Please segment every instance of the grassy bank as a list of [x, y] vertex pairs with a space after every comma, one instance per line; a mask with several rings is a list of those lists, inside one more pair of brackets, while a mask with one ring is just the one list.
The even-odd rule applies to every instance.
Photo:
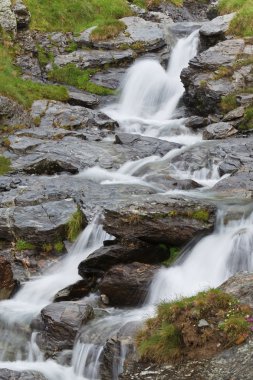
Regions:
[[146, 325], [138, 334], [136, 340], [139, 353], [142, 359], [158, 363], [168, 363], [185, 360], [191, 360], [211, 357], [218, 352], [235, 344], [239, 344], [245, 341], [251, 333], [252, 321], [251, 315], [252, 311], [248, 305], [240, 305], [234, 297], [218, 290], [211, 290], [206, 292], [202, 292], [193, 297], [181, 299], [170, 303], [163, 303], [158, 306], [157, 311], [157, 316], [146, 321]]
[[53, 31], [61, 31], [65, 32], [69, 31], [77, 33], [93, 25], [100, 25], [132, 14], [126, 0], [71, 0], [45, 0], [41, 1], [35, 0], [24, 0], [24, 1], [31, 13], [32, 18], [31, 23], [31, 28], [33, 29], [52, 32]]
[[253, 36], [253, 0], [219, 0], [219, 10], [221, 14], [230, 13], [236, 11], [237, 14], [230, 24], [230, 28], [229, 32], [235, 35], [245, 37]]

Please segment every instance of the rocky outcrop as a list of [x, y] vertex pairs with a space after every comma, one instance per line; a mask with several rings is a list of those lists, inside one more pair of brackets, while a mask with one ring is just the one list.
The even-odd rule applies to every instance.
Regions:
[[218, 123], [210, 124], [208, 127], [207, 126], [203, 132], [203, 139], [206, 140], [225, 139], [236, 134], [238, 132], [231, 124], [223, 122]]
[[230, 278], [224, 283], [220, 286], [220, 289], [227, 293], [231, 294], [237, 298], [238, 299], [243, 303], [248, 304], [252, 307], [253, 307], [253, 294], [252, 290], [253, 286], [253, 274], [251, 273], [245, 272], [241, 272], [237, 274], [236, 274]]
[[46, 379], [43, 375], [38, 372], [34, 371], [20, 371], [22, 372], [6, 369], [0, 369], [0, 380], [46, 380]]
[[139, 203], [119, 210], [106, 210], [105, 217], [104, 227], [107, 232], [117, 237], [136, 239], [152, 243], [164, 243], [170, 246], [181, 246], [185, 244], [198, 234], [204, 234], [209, 232], [213, 229], [215, 214], [215, 207], [210, 204], [184, 200], [184, 199], [171, 199], [164, 201], [155, 201], [155, 197]]
[[165, 44], [165, 38], [162, 26], [159, 24], [151, 21], [147, 21], [142, 18], [138, 17], [127, 17], [120, 20], [126, 27], [125, 31], [121, 32], [117, 37], [104, 41], [92, 41], [92, 32], [95, 28], [93, 27], [84, 31], [76, 40], [79, 46], [91, 46], [96, 48], [111, 49], [116, 49], [129, 48], [133, 47], [134, 50], [140, 52], [155, 50], [164, 46]]
[[102, 279], [98, 286], [100, 292], [108, 297], [109, 305], [114, 306], [119, 306], [121, 307], [142, 305], [147, 295], [149, 287], [155, 272], [158, 268], [157, 266], [134, 262], [136, 263], [121, 265], [116, 265], [109, 270]]
[[[47, 306], [41, 311], [41, 316], [40, 331], [37, 336], [37, 342], [39, 346], [47, 356], [53, 356], [55, 353], [65, 349], [72, 349], [76, 335], [79, 329], [95, 316], [92, 307], [81, 302], [64, 302], [54, 303]], [[38, 322], [35, 326], [39, 327]]]
[[14, 290], [16, 286], [16, 282], [13, 277], [13, 274], [10, 262], [4, 257], [0, 255], [0, 300], [9, 299]]
[[27, 8], [24, 4], [22, 0], [15, 0], [15, 3], [13, 7], [13, 10], [15, 14], [17, 22], [17, 28], [20, 29], [28, 27], [29, 23], [30, 23], [31, 15]]
[[13, 33], [13, 35], [15, 35], [17, 31], [17, 23], [15, 15], [12, 9], [12, 4], [11, 0], [2, 0], [0, 4], [0, 25], [3, 30], [7, 32]]

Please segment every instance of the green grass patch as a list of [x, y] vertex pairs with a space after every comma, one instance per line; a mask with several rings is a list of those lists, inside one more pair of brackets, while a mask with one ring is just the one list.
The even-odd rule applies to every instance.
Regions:
[[65, 247], [63, 242], [61, 241], [57, 242], [54, 244], [54, 250], [58, 253], [62, 253], [64, 251]]
[[219, 10], [221, 14], [224, 14], [236, 11], [237, 13], [233, 20], [231, 21], [230, 25], [229, 32], [235, 35], [245, 37], [252, 36], [253, 26], [253, 0], [219, 0]]
[[7, 158], [3, 156], [0, 156], [0, 175], [3, 175], [8, 173], [11, 169], [11, 163], [10, 159]]
[[232, 94], [228, 94], [230, 95], [223, 96], [221, 99], [221, 103], [220, 103], [222, 111], [226, 112], [225, 113], [230, 111], [236, 108], [237, 106], [236, 95]]
[[108, 20], [101, 24], [94, 29], [92, 31], [90, 35], [90, 39], [92, 42], [109, 40], [110, 39], [114, 38], [126, 30], [126, 26], [123, 21], [117, 20]]
[[68, 95], [67, 90], [62, 86], [46, 85], [39, 83], [34, 82], [30, 80], [23, 80], [20, 76], [20, 71], [13, 63], [13, 56], [14, 52], [13, 50], [0, 44], [0, 94], [8, 97], [16, 101], [24, 106], [24, 107], [29, 108], [35, 100], [42, 99], [51, 99], [63, 101], [67, 101]]
[[74, 242], [82, 230], [84, 222], [84, 217], [82, 212], [80, 211], [82, 210], [77, 210], [72, 216], [69, 221], [67, 225], [67, 237], [69, 241]]
[[[136, 338], [137, 349], [142, 359], [158, 363], [168, 363], [190, 359], [197, 360], [210, 357], [220, 351], [235, 344], [239, 344], [246, 340], [251, 333], [251, 323], [248, 317], [252, 313], [252, 309], [247, 305], [241, 305], [233, 296], [216, 289], [213, 289], [208, 291], [199, 293], [195, 296], [187, 298], [183, 298], [169, 303], [161, 303], [157, 308], [157, 315], [153, 318], [147, 320], [143, 329], [138, 332]], [[199, 327], [200, 320], [205, 320], [208, 324], [204, 327]]]
[[105, 87], [99, 86], [91, 82], [90, 81], [90, 77], [98, 71], [97, 69], [90, 69], [82, 70], [76, 67], [75, 64], [69, 64], [63, 67], [58, 67], [54, 65], [52, 70], [48, 74], [48, 79], [55, 82], [60, 83], [64, 83], [95, 94], [100, 95], [109, 95], [114, 94], [114, 91]]
[[249, 107], [245, 110], [244, 117], [242, 124], [239, 127], [240, 130], [252, 130], [253, 128], [253, 107]]
[[101, 24], [108, 20], [115, 20], [126, 16], [130, 16], [132, 13], [126, 0], [71, 0], [23, 0], [32, 14], [30, 27], [33, 29], [49, 32], [58, 31], [79, 33], [80, 32], [88, 27]]
[[31, 250], [35, 249], [35, 245], [24, 240], [21, 239], [16, 241], [15, 246], [16, 250], [19, 251]]
[[191, 217], [194, 219], [205, 222], [209, 222], [208, 221], [210, 217], [209, 212], [206, 210], [196, 210], [195, 212], [194, 210], [190, 216]]

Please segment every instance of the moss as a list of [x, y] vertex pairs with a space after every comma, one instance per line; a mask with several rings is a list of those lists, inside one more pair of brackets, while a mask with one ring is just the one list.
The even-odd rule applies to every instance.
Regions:
[[105, 87], [99, 86], [91, 82], [90, 81], [90, 77], [96, 73], [99, 69], [90, 69], [82, 70], [78, 68], [73, 64], [69, 64], [63, 67], [58, 67], [54, 65], [52, 70], [48, 74], [48, 79], [55, 82], [59, 83], [63, 83], [69, 85], [74, 86], [80, 89], [85, 90], [98, 95], [109, 95], [114, 94], [114, 91]]
[[204, 210], [197, 210], [192, 212], [192, 214], [190, 214], [190, 217], [197, 220], [205, 222], [209, 222], [208, 221], [210, 217], [209, 213], [208, 211], [203, 209]]
[[164, 266], [169, 267], [175, 262], [180, 255], [180, 251], [181, 252], [180, 248], [176, 247], [170, 247], [169, 250], [169, 258], [162, 263]]
[[[176, 361], [199, 359], [209, 357], [230, 346], [241, 343], [251, 334], [251, 325], [247, 317], [253, 310], [247, 305], [241, 305], [233, 296], [216, 289], [198, 293], [196, 296], [180, 299], [169, 303], [165, 302], [158, 305], [156, 316], [147, 320], [144, 327], [137, 333], [136, 342], [138, 351], [142, 359], [158, 363], [170, 363]], [[208, 320], [208, 327], [202, 328], [198, 328], [198, 320], [203, 319]]]
[[47, 253], [51, 253], [53, 251], [53, 247], [51, 243], [44, 243], [42, 246], [42, 248], [43, 252]]
[[35, 245], [24, 240], [21, 239], [16, 241], [15, 246], [16, 250], [19, 251], [31, 250], [35, 249]]
[[207, 81], [205, 80], [201, 80], [199, 83], [200, 88], [206, 88], [207, 86]]
[[115, 20], [107, 20], [102, 24], [101, 24], [94, 29], [92, 31], [90, 35], [90, 40], [93, 42], [99, 41], [103, 41], [114, 38], [126, 30], [126, 26], [123, 21]]
[[57, 242], [54, 244], [54, 249], [57, 253], [61, 253], [63, 252], [65, 247], [63, 242], [61, 241]]
[[[0, 175], [3, 175], [8, 173], [11, 169], [11, 163], [10, 159], [3, 156], [0, 156]], [[5, 142], [8, 146], [7, 141], [6, 139], [2, 142], [4, 143]], [[9, 141], [8, 142], [9, 144]]]
[[72, 216], [69, 221], [67, 225], [67, 237], [69, 241], [74, 242], [82, 230], [83, 225], [84, 221], [84, 217], [83, 214], [79, 208]]

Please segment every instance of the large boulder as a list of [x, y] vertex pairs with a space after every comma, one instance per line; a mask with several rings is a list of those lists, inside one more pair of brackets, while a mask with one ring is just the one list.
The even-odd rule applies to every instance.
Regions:
[[238, 133], [238, 132], [231, 124], [224, 122], [219, 122], [221, 123], [217, 123], [211, 124], [204, 129], [203, 134], [203, 138], [204, 140], [208, 140], [225, 139]]
[[109, 270], [102, 279], [98, 287], [101, 293], [107, 296], [109, 300], [109, 304], [112, 306], [120, 306], [120, 307], [141, 305], [144, 301], [148, 293], [149, 287], [155, 272], [158, 268], [158, 266], [134, 262], [134, 263], [122, 265], [116, 265]]
[[158, 200], [157, 197], [151, 197], [142, 202], [139, 198], [137, 204], [127, 206], [118, 210], [106, 210], [105, 214], [104, 229], [109, 233], [117, 237], [125, 238], [138, 239], [148, 242], [155, 243], [164, 243], [170, 246], [181, 246], [187, 243], [198, 234], [203, 234], [211, 232], [213, 228], [215, 219], [215, 207], [211, 204], [182, 199], [174, 199]]
[[41, 311], [41, 324], [36, 323], [36, 327], [39, 327], [41, 331], [38, 334], [36, 339], [39, 346], [48, 356], [52, 356], [57, 352], [67, 349], [72, 349], [78, 330], [94, 317], [94, 313], [92, 307], [80, 301], [81, 302], [64, 302], [54, 303], [47, 306]]

